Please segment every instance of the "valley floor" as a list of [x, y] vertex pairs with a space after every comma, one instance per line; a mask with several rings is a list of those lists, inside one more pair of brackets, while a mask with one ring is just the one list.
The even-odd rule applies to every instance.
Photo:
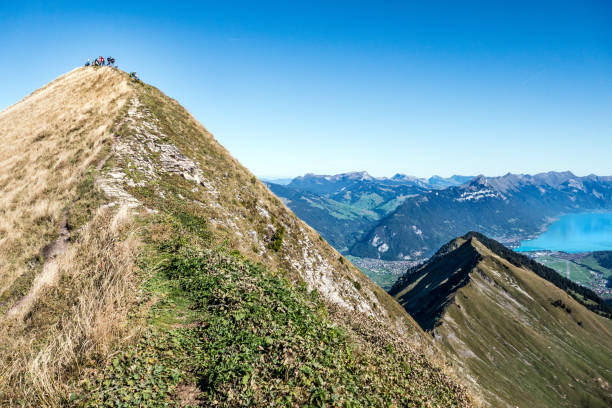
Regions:
[[552, 251], [536, 251], [525, 253], [538, 262], [553, 269], [563, 276], [575, 282], [592, 290], [603, 299], [612, 299], [612, 288], [609, 282], [612, 278], [612, 269], [600, 265], [590, 252], [582, 253], [571, 253]]

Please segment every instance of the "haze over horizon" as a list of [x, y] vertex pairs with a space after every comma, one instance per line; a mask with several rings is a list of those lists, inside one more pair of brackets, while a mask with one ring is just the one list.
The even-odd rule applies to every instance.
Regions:
[[1, 83], [0, 110], [11, 105], [39, 87], [99, 54], [115, 56], [121, 69], [138, 72], [144, 80], [161, 88], [188, 108], [236, 158], [256, 174], [269, 177], [290, 177], [307, 173], [332, 174], [364, 169], [374, 176], [391, 176], [397, 172], [421, 177], [463, 175], [572, 171], [577, 175], [612, 175], [609, 153], [612, 149], [612, 24], [612, 6], [606, 1], [530, 2], [432, 2], [427, 5], [401, 2], [302, 3], [264, 2], [191, 2], [169, 5], [159, 2], [120, 2], [111, 0], [101, 3], [45, 2], [1, 3], [0, 22], [3, 28], [0, 49], [9, 62], [0, 66]]
[[[527, 175], [534, 175], [540, 173], [547, 173], [547, 171], [535, 173], [518, 173], [506, 172], [502, 174], [486, 174], [482, 173], [472, 174], [459, 174], [455, 173], [449, 174], [433, 174], [422, 176], [416, 176], [413, 174], [409, 174], [400, 172], [396, 172], [392, 174], [381, 174], [383, 175], [373, 174], [366, 170], [352, 170], [344, 171], [337, 173], [317, 173], [309, 172], [292, 176], [290, 175], [286, 176], [280, 175], [282, 176], [256, 175], [261, 179], [291, 179], [309, 174], [312, 174], [318, 176], [332, 176], [341, 174], [360, 173], [364, 172], [375, 178], [390, 178], [397, 174], [400, 174], [408, 176], [412, 176], [425, 179], [436, 176], [444, 178], [449, 178], [453, 176], [467, 176], [474, 177], [482, 175], [486, 177], [500, 177], [508, 174]], [[575, 176], [582, 177], [588, 176], [593, 174], [597, 176], [612, 176], [612, 174], [597, 174], [593, 173], [583, 174], [578, 174], [569, 170], [561, 170], [557, 172], [563, 172], [568, 171], [572, 172]]]

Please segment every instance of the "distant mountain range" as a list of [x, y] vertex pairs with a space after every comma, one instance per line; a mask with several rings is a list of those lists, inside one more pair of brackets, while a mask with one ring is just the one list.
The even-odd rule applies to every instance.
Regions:
[[366, 172], [353, 172], [334, 175], [319, 175], [309, 174], [295, 178], [285, 185], [268, 182], [269, 188], [278, 196], [302, 219], [314, 228], [337, 249], [344, 253], [365, 234], [377, 225], [378, 221], [393, 211], [405, 200], [433, 190], [461, 184], [472, 177], [454, 176], [447, 178], [436, 176], [427, 179], [397, 174], [390, 178], [374, 178]]
[[402, 186], [407, 186], [425, 189], [438, 189], [461, 184], [473, 178], [470, 176], [462, 176], [456, 175], [446, 178], [435, 175], [429, 178], [421, 178], [397, 173], [391, 178], [383, 177], [374, 177], [364, 171], [362, 172], [352, 172], [333, 175], [317, 175], [309, 173], [309, 174], [295, 178], [287, 185], [292, 188], [319, 194], [329, 194], [347, 190], [359, 192], [359, 186], [364, 183], [383, 187]]
[[407, 199], [396, 209], [385, 217], [350, 248], [350, 253], [356, 256], [386, 259], [412, 259], [430, 256], [443, 243], [470, 230], [479, 231], [508, 244], [517, 244], [521, 240], [537, 234], [550, 223], [553, 218], [565, 213], [612, 209], [612, 177], [600, 177], [593, 175], [579, 178], [570, 172], [549, 172], [532, 176], [509, 174], [499, 177], [478, 176], [464, 184], [436, 191], [429, 191]]
[[282, 185], [286, 185], [290, 183], [293, 179], [294, 178], [276, 178], [260, 177], [260, 180], [266, 183], [270, 183]]
[[470, 233], [446, 243], [428, 262], [410, 269], [398, 280], [390, 292], [422, 327], [432, 335], [440, 347], [475, 388], [479, 388], [487, 405], [495, 407], [609, 407], [612, 402], [610, 390], [612, 359], [612, 309], [592, 292], [563, 277], [556, 272], [478, 233]]
[[448, 178], [434, 176], [427, 179], [397, 174], [391, 178], [383, 177], [373, 177], [366, 172], [355, 172], [332, 175], [323, 175], [307, 174], [301, 177], [297, 177], [284, 185], [277, 183], [267, 182], [269, 188], [303, 220], [316, 230], [339, 251], [346, 254], [351, 246], [378, 224], [376, 223], [397, 208], [407, 198], [414, 197], [432, 190], [459, 184], [472, 178], [464, 176], [453, 176]]
[[364, 171], [334, 175], [307, 175], [295, 178], [285, 186], [268, 183], [269, 187], [301, 218], [313, 227], [339, 251], [358, 257], [386, 260], [421, 260], [431, 256], [436, 249], [448, 240], [472, 230], [479, 231], [510, 245], [538, 234], [556, 217], [565, 213], [612, 209], [612, 177], [587, 176], [579, 177], [569, 172], [550, 172], [533, 175], [509, 174], [499, 177], [463, 176], [420, 178], [398, 174], [390, 178], [375, 178]]

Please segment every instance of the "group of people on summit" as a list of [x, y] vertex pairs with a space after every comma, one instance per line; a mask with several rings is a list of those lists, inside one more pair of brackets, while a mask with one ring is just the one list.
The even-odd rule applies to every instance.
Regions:
[[94, 58], [93, 62], [92, 62], [88, 59], [86, 63], [85, 62], [85, 66], [109, 66], [113, 67], [115, 63], [115, 59], [114, 58], [109, 56], [105, 60], [103, 56], [98, 57], [100, 58]]
[[[94, 58], [92, 63], [89, 58], [85, 64], [86, 67], [92, 66], [94, 67], [101, 66], [107, 66], [115, 68], [117, 68], [115, 65], [115, 58], [111, 57], [110, 56], [105, 59], [102, 55], [98, 58]], [[136, 74], [136, 72], [130, 72], [130, 78], [136, 81], [140, 81], [140, 79]]]

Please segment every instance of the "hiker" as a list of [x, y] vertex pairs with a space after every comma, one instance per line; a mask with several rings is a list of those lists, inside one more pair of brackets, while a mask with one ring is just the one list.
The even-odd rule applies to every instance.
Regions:
[[114, 65], [115, 61], [115, 59], [114, 58], [109, 56], [108, 58], [107, 56], [107, 64], [110, 66]]
[[91, 65], [90, 60], [91, 59], [87, 59], [87, 62], [85, 63], [85, 67], [89, 67]]
[[136, 72], [130, 72], [130, 78], [131, 78], [136, 81], [139, 81], [140, 80], [136, 74]]

